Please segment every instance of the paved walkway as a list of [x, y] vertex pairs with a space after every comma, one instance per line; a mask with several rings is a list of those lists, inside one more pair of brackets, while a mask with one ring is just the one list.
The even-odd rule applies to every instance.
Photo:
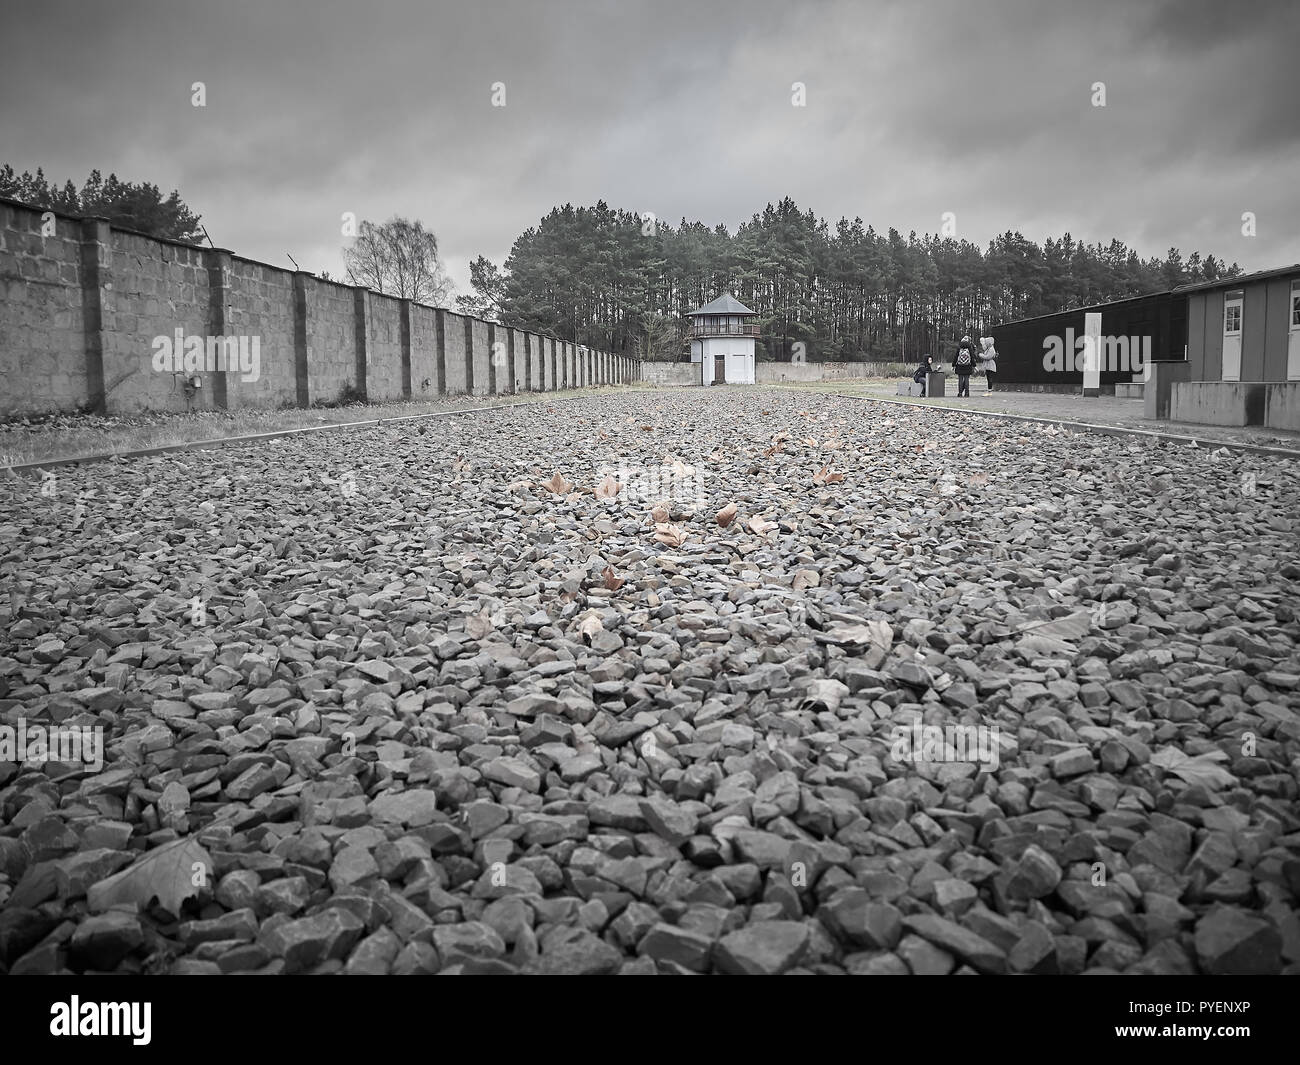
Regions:
[[1261, 427], [1223, 427], [1145, 418], [1141, 399], [1118, 399], [1112, 396], [1086, 397], [1059, 393], [1000, 391], [987, 398], [973, 387], [971, 397], [957, 398], [953, 392], [941, 398], [927, 399], [896, 396], [897, 381], [866, 381], [822, 382], [810, 385], [783, 385], [778, 387], [792, 387], [949, 408], [1091, 423], [1195, 437], [1198, 441], [1242, 444], [1282, 448], [1300, 452], [1300, 433]]

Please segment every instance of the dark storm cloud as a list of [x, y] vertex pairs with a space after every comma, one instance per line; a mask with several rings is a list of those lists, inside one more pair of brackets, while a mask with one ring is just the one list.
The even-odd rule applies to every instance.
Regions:
[[[533, 2], [529, 0], [438, 5], [414, 0], [84, 4], [42, 1], [6, 5], [11, 39], [0, 75], [0, 160], [80, 181], [91, 167], [180, 190], [219, 245], [273, 263], [339, 271], [342, 213], [379, 220], [397, 214], [421, 218], [437, 232], [454, 278], [463, 290], [475, 254], [503, 260], [516, 236], [557, 204], [606, 202], [676, 223], [681, 217], [734, 226], [785, 194], [828, 219], [859, 216], [879, 228], [936, 232], [946, 210], [957, 216], [958, 234], [978, 242], [1014, 228], [1037, 240], [1066, 231], [1089, 241], [1119, 236], [1149, 256], [1176, 244], [1262, 267], [1300, 260], [1296, 199], [1287, 175], [1300, 172], [1294, 46], [1298, 5], [965, 2], [885, 3]], [[1257, 213], [1259, 237], [1242, 237], [1240, 215]], [[207, 108], [189, 104], [194, 81], [207, 85]], [[1107, 107], [1091, 106], [1091, 85], [1106, 82]], [[507, 107], [491, 107], [491, 85], [505, 82]], [[790, 105], [793, 82], [806, 86], [807, 108]]]

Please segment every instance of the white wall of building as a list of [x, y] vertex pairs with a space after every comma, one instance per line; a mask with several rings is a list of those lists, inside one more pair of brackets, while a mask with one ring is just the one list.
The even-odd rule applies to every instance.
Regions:
[[[703, 352], [701, 371], [704, 385], [712, 385], [714, 360], [718, 355], [724, 356], [726, 384], [755, 384], [755, 370], [754, 339], [743, 337], [715, 337], [702, 339]], [[694, 342], [692, 355], [694, 360]]]

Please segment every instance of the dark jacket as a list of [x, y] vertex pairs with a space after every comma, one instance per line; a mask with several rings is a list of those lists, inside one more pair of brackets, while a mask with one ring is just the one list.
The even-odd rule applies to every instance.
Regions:
[[920, 362], [913, 375], [913, 380], [918, 383], [923, 382], [926, 376], [937, 369], [933, 364], [933, 359], [929, 358]]
[[[977, 367], [979, 360], [971, 344], [962, 343], [953, 358], [953, 370], [959, 376], [970, 376]], [[960, 360], [964, 352], [969, 361], [963, 364]]]

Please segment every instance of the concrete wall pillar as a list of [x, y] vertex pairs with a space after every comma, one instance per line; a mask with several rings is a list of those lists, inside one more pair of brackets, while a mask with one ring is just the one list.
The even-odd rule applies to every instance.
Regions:
[[412, 335], [413, 301], [409, 299], [401, 299], [399, 311], [399, 323], [400, 343], [399, 348], [401, 393], [404, 399], [410, 399], [412, 395]]
[[[230, 321], [230, 295], [232, 254], [229, 250], [208, 248], [202, 251], [202, 260], [207, 273], [209, 297], [208, 336], [223, 337], [228, 335], [227, 328]], [[238, 407], [237, 392], [233, 395], [229, 385], [233, 375], [218, 371], [211, 375], [212, 404], [215, 409], [228, 410]]]
[[307, 329], [308, 310], [307, 303], [307, 285], [310, 274], [298, 270], [293, 277], [293, 306], [294, 371], [297, 407], [306, 408], [311, 407], [312, 397], [311, 392], [308, 354]]
[[465, 368], [466, 394], [473, 395], [475, 387], [474, 372], [474, 354], [473, 319], [469, 317], [462, 318], [465, 336]]
[[438, 309], [434, 311], [435, 329], [435, 350], [434, 354], [435, 374], [435, 382], [437, 394], [444, 396], [447, 392], [446, 334], [448, 325], [447, 320], [448, 311], [444, 309]]
[[107, 410], [104, 367], [106, 338], [115, 330], [115, 302], [114, 298], [110, 223], [106, 218], [88, 217], [81, 221], [81, 273], [83, 304], [84, 353], [88, 404], [95, 411], [103, 413]]
[[369, 310], [368, 290], [363, 286], [354, 286], [355, 360], [356, 389], [364, 399], [369, 400], [368, 384], [368, 362]]

